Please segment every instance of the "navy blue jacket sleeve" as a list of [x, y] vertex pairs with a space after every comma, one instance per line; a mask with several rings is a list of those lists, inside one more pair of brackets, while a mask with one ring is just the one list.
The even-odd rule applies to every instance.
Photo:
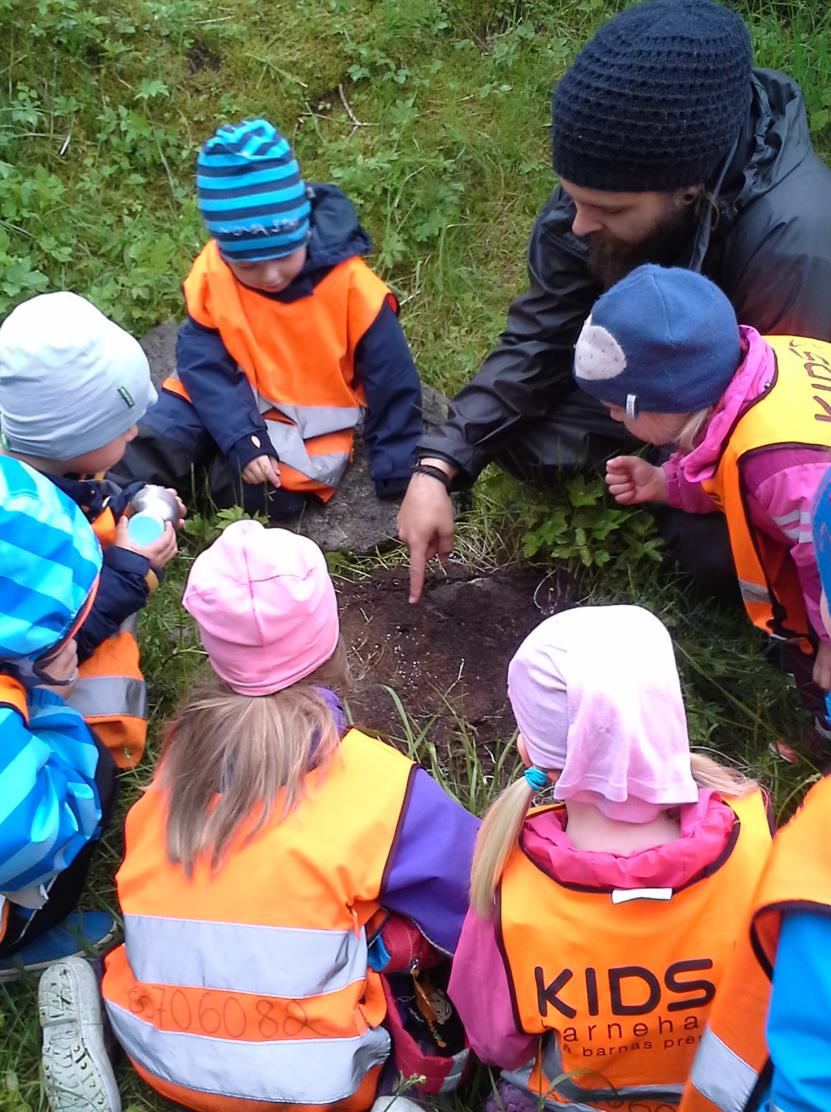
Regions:
[[365, 390], [367, 402], [364, 431], [369, 459], [369, 468], [379, 497], [397, 497], [406, 490], [412, 471], [415, 449], [422, 431], [421, 410], [421, 383], [407, 342], [395, 311], [386, 301], [376, 319], [358, 343], [355, 355], [356, 373]]
[[92, 607], [76, 637], [79, 663], [85, 661], [105, 639], [115, 634], [122, 622], [145, 606], [149, 590], [146, 579], [151, 564], [146, 557], [128, 549], [112, 546], [104, 551], [103, 562], [98, 590]]
[[259, 412], [248, 380], [226, 348], [218, 331], [204, 326], [189, 317], [178, 329], [176, 357], [179, 377], [189, 393], [195, 410], [205, 428], [234, 469], [241, 471], [252, 459], [264, 455], [278, 458], [269, 438], [265, 422]]
[[831, 1034], [827, 1019], [831, 1011], [831, 916], [816, 911], [806, 910], [784, 914], [775, 963], [767, 1031], [768, 1044], [773, 1067], [770, 1103], [761, 1106], [785, 1112], [826, 1112], [831, 1106]]

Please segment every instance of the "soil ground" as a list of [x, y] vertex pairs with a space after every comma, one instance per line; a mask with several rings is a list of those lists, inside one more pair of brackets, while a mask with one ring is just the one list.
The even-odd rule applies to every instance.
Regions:
[[423, 729], [441, 754], [454, 744], [462, 717], [468, 732], [474, 732], [477, 751], [487, 764], [497, 742], [509, 739], [515, 727], [506, 696], [507, 663], [526, 634], [545, 617], [568, 603], [568, 589], [543, 571], [520, 567], [485, 576], [466, 566], [450, 562], [443, 577], [428, 581], [420, 604], [409, 605], [407, 568], [378, 570], [365, 579], [337, 582], [342, 630], [358, 673], [358, 685], [348, 699], [354, 721], [393, 739], [405, 738], [408, 730], [386, 685], [394, 689], [407, 712], [410, 728], [416, 733]]

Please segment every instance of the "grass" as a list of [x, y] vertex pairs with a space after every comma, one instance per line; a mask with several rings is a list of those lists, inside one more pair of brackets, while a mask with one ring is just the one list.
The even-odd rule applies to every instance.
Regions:
[[[534, 217], [552, 188], [547, 133], [550, 89], [584, 39], [623, 3], [600, 0], [222, 0], [214, 6], [188, 0], [0, 0], [0, 314], [39, 290], [70, 287], [136, 333], [181, 313], [180, 283], [204, 239], [192, 193], [196, 149], [219, 123], [265, 114], [294, 142], [307, 178], [337, 182], [352, 197], [375, 241], [374, 263], [400, 294], [403, 321], [424, 379], [450, 393], [470, 377], [502, 329], [507, 304], [524, 282], [524, 249]], [[491, 471], [478, 486], [457, 537], [464, 558], [486, 569], [531, 557], [555, 578], [567, 569], [581, 598], [591, 601], [637, 600], [660, 614], [675, 634], [694, 740], [751, 768], [771, 786], [779, 811], [790, 811], [817, 770], [805, 759], [792, 769], [771, 758], [767, 742], [778, 736], [798, 744], [805, 725], [792, 690], [770, 664], [743, 617], [699, 601], [661, 561], [648, 517], [618, 513], [592, 485], [572, 483], [544, 498]], [[758, 63], [792, 72], [805, 91], [814, 142], [826, 158], [831, 152], [831, 8], [817, 2], [748, 0], [741, 9], [750, 23]], [[190, 557], [216, 530], [216, 521], [195, 521], [186, 551], [142, 618], [143, 653], [153, 706], [151, 752], [157, 749], [160, 726], [202, 658], [178, 601]], [[443, 712], [453, 718], [460, 745], [450, 757], [439, 752], [391, 690], [401, 721], [399, 741], [461, 800], [479, 812], [514, 771], [513, 749], [504, 744], [482, 759], [451, 690]], [[39, 1041], [32, 980], [0, 992], [0, 1109], [42, 1108], [37, 1066]], [[116, 830], [103, 844], [87, 899], [92, 905], [113, 906], [111, 877], [121, 852]], [[126, 1108], [165, 1106], [125, 1068], [120, 1076]], [[125, 806], [147, 779], [150, 761], [124, 779]], [[334, 563], [337, 573], [368, 574], [372, 561]]]

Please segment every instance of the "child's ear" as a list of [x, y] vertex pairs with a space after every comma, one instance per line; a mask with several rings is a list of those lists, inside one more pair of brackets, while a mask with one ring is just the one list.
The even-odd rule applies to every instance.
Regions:
[[533, 762], [529, 758], [525, 741], [525, 739], [520, 731], [517, 735], [516, 745], [521, 759], [526, 767], [531, 767]]

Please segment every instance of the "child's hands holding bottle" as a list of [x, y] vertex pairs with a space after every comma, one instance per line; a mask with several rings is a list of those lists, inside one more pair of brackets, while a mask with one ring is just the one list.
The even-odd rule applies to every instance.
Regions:
[[268, 483], [276, 488], [281, 486], [280, 475], [276, 460], [272, 457], [264, 454], [251, 460], [241, 472], [242, 479], [247, 483], [254, 485]]
[[619, 456], [607, 461], [606, 469], [606, 482], [610, 492], [617, 502], [623, 505], [630, 505], [650, 501], [665, 502], [667, 497], [667, 481], [663, 470], [636, 456]]
[[173, 524], [169, 521], [165, 523], [163, 532], [156, 540], [144, 545], [137, 543], [130, 535], [128, 529], [130, 518], [125, 515], [120, 519], [116, 528], [114, 544], [119, 547], [129, 550], [146, 557], [154, 570], [160, 570], [176, 555], [178, 550], [176, 534]]

